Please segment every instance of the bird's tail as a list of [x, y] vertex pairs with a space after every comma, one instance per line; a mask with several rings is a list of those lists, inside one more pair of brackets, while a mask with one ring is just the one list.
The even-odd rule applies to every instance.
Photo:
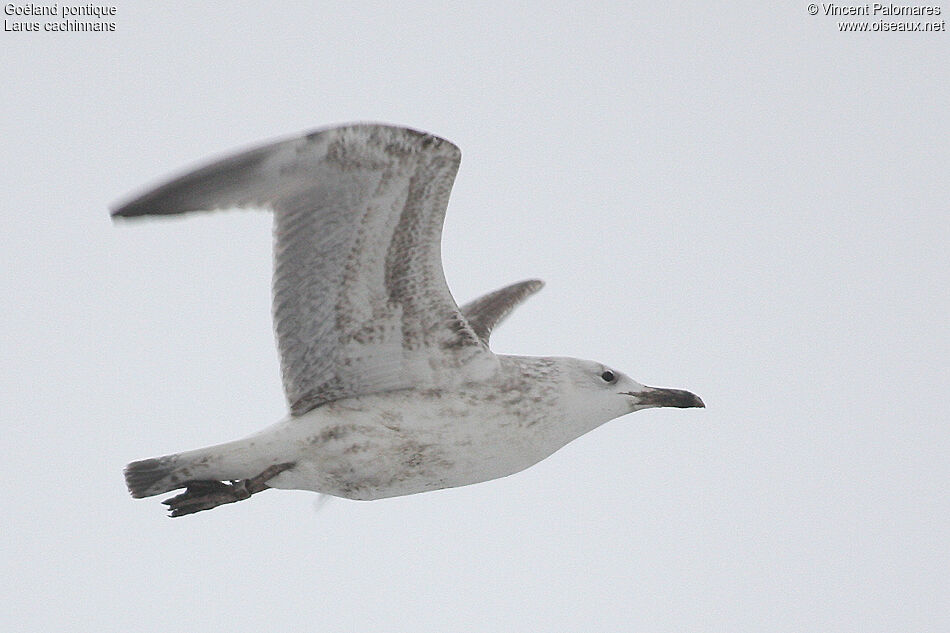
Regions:
[[[251, 436], [243, 439], [189, 451], [136, 461], [127, 465], [124, 470], [125, 482], [132, 497], [139, 498], [157, 495], [185, 487], [191, 483], [198, 482], [239, 480], [257, 476], [274, 463], [276, 451], [269, 451], [261, 446], [262, 438]], [[258, 449], [251, 450], [256, 444]]]
[[180, 455], [176, 454], [132, 462], [126, 466], [124, 472], [126, 485], [132, 497], [141, 498], [160, 494], [183, 487], [188, 478], [183, 476], [189, 470], [181, 468]]

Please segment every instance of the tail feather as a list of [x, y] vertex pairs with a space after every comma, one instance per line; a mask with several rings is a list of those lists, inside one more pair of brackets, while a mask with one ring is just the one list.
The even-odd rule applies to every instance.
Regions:
[[182, 483], [175, 477], [168, 481], [169, 477], [178, 469], [178, 455], [169, 455], [164, 457], [146, 459], [128, 464], [124, 471], [126, 484], [132, 497], [137, 498], [152, 496], [182, 487]]

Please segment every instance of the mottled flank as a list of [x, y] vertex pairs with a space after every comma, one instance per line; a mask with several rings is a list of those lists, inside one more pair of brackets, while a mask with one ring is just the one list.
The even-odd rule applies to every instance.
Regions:
[[310, 444], [317, 445], [324, 444], [330, 441], [337, 440], [344, 438], [350, 433], [349, 429], [340, 425], [334, 425], [323, 430], [318, 434], [313, 435], [307, 438], [307, 439]]

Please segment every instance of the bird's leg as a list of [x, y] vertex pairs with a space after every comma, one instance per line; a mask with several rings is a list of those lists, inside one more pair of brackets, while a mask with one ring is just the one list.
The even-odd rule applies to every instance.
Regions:
[[243, 500], [268, 488], [266, 482], [282, 472], [294, 466], [294, 463], [284, 463], [271, 466], [255, 477], [241, 480], [235, 480], [228, 483], [213, 480], [193, 481], [187, 482], [185, 492], [161, 502], [169, 507], [169, 516], [174, 517], [182, 516], [213, 508], [218, 506]]

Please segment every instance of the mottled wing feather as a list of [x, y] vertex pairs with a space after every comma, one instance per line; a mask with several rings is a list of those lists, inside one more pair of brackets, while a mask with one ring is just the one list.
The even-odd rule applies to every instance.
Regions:
[[442, 369], [467, 362], [475, 355], [488, 353], [487, 348], [464, 319], [446, 285], [441, 265], [440, 242], [445, 210], [460, 158], [459, 150], [448, 141], [408, 129], [378, 125], [353, 125], [320, 131], [232, 156], [176, 179], [117, 208], [112, 214], [123, 217], [241, 206], [259, 206], [274, 210], [274, 318], [285, 391], [293, 414], [301, 414], [325, 402], [358, 395], [433, 384]]
[[493, 329], [506, 318], [515, 307], [542, 288], [544, 284], [541, 280], [534, 279], [515, 283], [487, 294], [464, 305], [461, 309], [462, 314], [480, 340], [487, 346]]

